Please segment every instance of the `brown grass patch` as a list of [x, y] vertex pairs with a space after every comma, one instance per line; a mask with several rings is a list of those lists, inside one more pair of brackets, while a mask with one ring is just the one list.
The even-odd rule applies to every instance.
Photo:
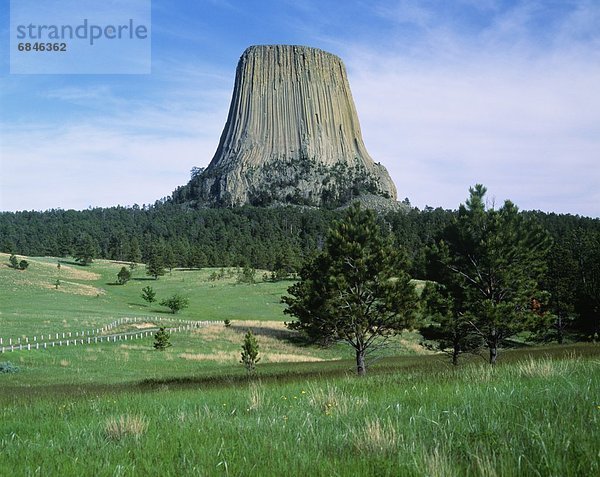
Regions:
[[48, 284], [42, 287], [52, 289], [54, 289], [59, 292], [78, 295], [87, 296], [92, 296], [105, 295], [106, 291], [103, 289], [95, 287], [91, 285], [82, 284], [74, 282], [64, 281], [61, 280], [60, 286], [57, 288], [52, 284]]
[[152, 323], [134, 323], [132, 326], [137, 329], [143, 329], [156, 328], [157, 326], [156, 324]]
[[398, 433], [396, 429], [389, 420], [383, 421], [378, 418], [368, 421], [361, 427], [359, 431], [355, 432], [353, 438], [354, 447], [359, 453], [368, 454], [387, 454], [392, 453], [397, 450], [398, 442]]
[[240, 353], [236, 351], [234, 353], [233, 351], [229, 352], [219, 351], [214, 353], [209, 354], [191, 353], [183, 353], [178, 355], [178, 357], [186, 360], [195, 361], [212, 361], [220, 363], [225, 363], [238, 362]]
[[307, 355], [297, 354], [271, 353], [259, 353], [262, 362], [278, 363], [297, 362], [316, 362], [325, 361], [325, 359]]
[[117, 441], [127, 437], [131, 437], [138, 439], [147, 432], [148, 423], [145, 417], [137, 415], [122, 415], [118, 417], [111, 417], [106, 420], [104, 427], [104, 433], [107, 439]]
[[[214, 342], [219, 341], [229, 343], [239, 348], [242, 344], [244, 335], [247, 330], [252, 330], [258, 341], [262, 362], [316, 362], [325, 360], [314, 356], [314, 350], [307, 348], [300, 348], [288, 340], [294, 337], [297, 333], [286, 328], [284, 323], [279, 321], [254, 321], [237, 321], [227, 328], [220, 324], [211, 325], [197, 329], [193, 333], [201, 338], [203, 342]], [[236, 362], [240, 352], [235, 352]], [[201, 358], [206, 361], [212, 358]], [[212, 359], [217, 362], [221, 359]]]

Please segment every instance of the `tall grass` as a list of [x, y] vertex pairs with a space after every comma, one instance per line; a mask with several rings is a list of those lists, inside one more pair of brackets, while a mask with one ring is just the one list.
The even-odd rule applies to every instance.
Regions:
[[[173, 476], [198, 475], [317, 475], [360, 475], [571, 476], [599, 475], [600, 421], [598, 348], [592, 347], [588, 357], [523, 359], [497, 366], [491, 371], [476, 364], [454, 370], [431, 366], [401, 368], [359, 379], [345, 376], [278, 379], [276, 374], [256, 382], [223, 380], [210, 387], [199, 382], [189, 389], [165, 384], [148, 391], [95, 394], [92, 387], [84, 394], [38, 394], [34, 397], [0, 395], [0, 449], [0, 475], [150, 475]], [[277, 365], [282, 372], [291, 365]]]

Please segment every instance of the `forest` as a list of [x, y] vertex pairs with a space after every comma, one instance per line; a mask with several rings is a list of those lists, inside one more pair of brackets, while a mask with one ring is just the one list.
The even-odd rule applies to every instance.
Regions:
[[[43, 212], [28, 211], [0, 213], [0, 251], [11, 254], [35, 256], [80, 257], [80, 264], [98, 258], [128, 262], [145, 263], [158, 254], [166, 268], [190, 268], [239, 266], [290, 273], [297, 272], [303, 263], [322, 249], [327, 232], [333, 221], [342, 217], [342, 211], [293, 206], [282, 207], [190, 208], [164, 199], [152, 205], [127, 207], [93, 208], [81, 211], [54, 209]], [[578, 340], [597, 340], [600, 330], [600, 219], [564, 214], [525, 211], [519, 213], [530, 222], [536, 223], [548, 233], [552, 243], [547, 254], [541, 286], [548, 293], [543, 308], [556, 317], [554, 326], [537, 334], [538, 339], [562, 341], [565, 336]], [[396, 245], [405, 249], [410, 262], [409, 271], [413, 278], [425, 280], [436, 278], [431, 251], [441, 239], [445, 239], [457, 215], [457, 211], [428, 207], [423, 210], [411, 206], [401, 210], [379, 214], [378, 219], [383, 230], [392, 234]]]

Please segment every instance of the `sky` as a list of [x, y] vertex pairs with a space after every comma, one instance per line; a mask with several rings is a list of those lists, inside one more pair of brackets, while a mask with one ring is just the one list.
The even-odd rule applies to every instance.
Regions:
[[510, 199], [522, 209], [600, 217], [600, 1], [594, 0], [504, 1], [498, 0], [262, 0], [151, 0], [151, 66], [149, 74], [10, 74], [10, 2], [0, 0], [0, 211], [64, 209], [152, 204], [188, 181], [192, 167], [206, 167], [215, 153], [227, 116], [237, 61], [247, 46], [258, 44], [296, 44], [321, 48], [342, 57], [346, 67], [366, 146], [373, 159], [387, 168], [398, 189], [399, 200], [407, 197], [414, 206], [456, 209], [468, 196], [468, 188], [479, 182], [486, 185], [491, 205]]

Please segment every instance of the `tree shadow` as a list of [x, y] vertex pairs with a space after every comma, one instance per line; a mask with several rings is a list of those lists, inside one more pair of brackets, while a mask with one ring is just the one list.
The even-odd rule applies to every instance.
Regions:
[[90, 265], [88, 264], [83, 264], [79, 262], [72, 260], [58, 260], [58, 263], [68, 265], [82, 267], [87, 267]]
[[268, 337], [287, 342], [287, 343], [302, 347], [314, 346], [316, 344], [298, 331], [286, 329], [275, 329], [259, 326], [246, 326], [242, 324], [232, 323], [229, 329], [231, 329], [240, 334], [245, 334], [249, 329], [257, 336]]

